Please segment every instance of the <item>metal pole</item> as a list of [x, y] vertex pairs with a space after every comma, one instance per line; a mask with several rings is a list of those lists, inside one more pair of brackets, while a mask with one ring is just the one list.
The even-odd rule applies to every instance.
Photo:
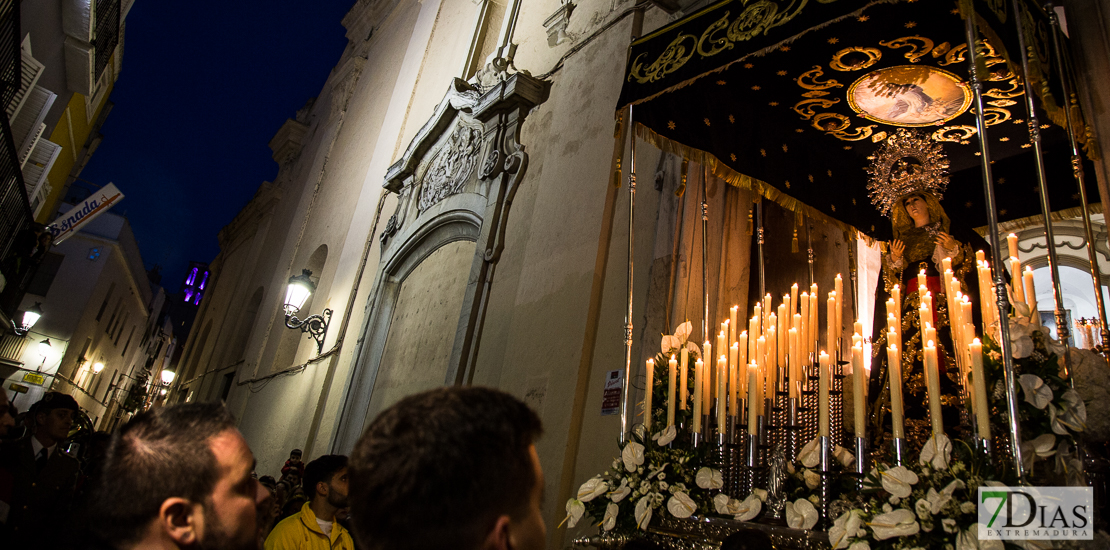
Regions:
[[756, 218], [758, 241], [757, 240], [758, 252], [759, 286], [760, 290], [759, 295], [760, 302], [766, 294], [765, 267], [764, 251], [765, 235], [763, 222], [762, 203], [762, 197], [760, 197], [756, 204]]
[[1009, 303], [1002, 273], [1003, 267], [993, 182], [983, 109], [984, 104], [982, 96], [983, 86], [978, 73], [977, 31], [974, 11], [962, 13], [964, 18], [969, 67], [969, 78], [974, 97], [976, 126], [979, 138], [982, 178], [988, 218], [989, 232], [988, 236], [991, 246], [997, 309], [999, 313], [999, 344], [1003, 361], [1003, 373], [1006, 392], [1011, 442], [1015, 470], [1024, 484], [1025, 476], [1022, 463], [1022, 456], [1015, 374], [1011, 352], [1010, 333], [1008, 321]]
[[[624, 328], [625, 336], [626, 360], [621, 401], [621, 434], [620, 442], [623, 446], [628, 440], [630, 430], [629, 423], [629, 395], [631, 387], [632, 343], [633, 326], [632, 321], [633, 305], [634, 233], [634, 218], [636, 183], [635, 135], [634, 131], [629, 132], [631, 144], [629, 175], [628, 256], [627, 277], [627, 308]], [[629, 128], [634, 130], [631, 105], [629, 111]]]
[[808, 272], [809, 278], [808, 282], [810, 286], [815, 282], [814, 265], [815, 256], [811, 236], [811, 232], [812, 226], [810, 221], [806, 219], [805, 223], [807, 246], [807, 252]]
[[1074, 134], [1071, 105], [1077, 102], [1070, 80], [1071, 72], [1065, 69], [1066, 57], [1061, 49], [1059, 21], [1050, 3], [1046, 11], [1053, 27], [1052, 32], [1054, 50], [1058, 72], [1068, 104], [1064, 108], [1067, 132], [1072, 150], [1071, 160], [1073, 172], [1078, 188], [1081, 202], [1087, 249], [1096, 301], [1099, 309], [1100, 333], [1103, 353], [1108, 352], [1107, 342], [1110, 338], [1106, 309], [1102, 292], [1101, 275], [1097, 260], [1094, 237], [1085, 186], [1085, 179], [1078, 144]]
[[[1018, 0], [1011, 0], [1015, 15], [1014, 19], [1018, 30], [1017, 34], [1021, 55], [1022, 77], [1025, 101], [1028, 117], [1028, 127], [1031, 140], [1034, 147], [1038, 186], [1044, 223], [1053, 293], [1055, 321], [1058, 339], [1067, 345], [1070, 330], [1067, 324], [1063, 303], [1063, 296], [1060, 284], [1058, 260], [1047, 187], [1047, 178], [1044, 167], [1042, 139], [1040, 133], [1040, 123], [1036, 115], [1032, 87], [1029, 81], [1029, 52], [1024, 33], [1020, 8]], [[1064, 354], [1065, 370], [1068, 364], [1070, 346], [1066, 346]], [[1021, 273], [1015, 273], [1012, 277], [1020, 277]], [[1039, 315], [1036, 311], [1030, 315]]]
[[[708, 330], [709, 308], [709, 289], [708, 282], [709, 278], [708, 255], [708, 218], [707, 187], [708, 171], [707, 167], [703, 164], [702, 201], [701, 205], [702, 213], [702, 239], [703, 273], [703, 303], [704, 307], [703, 316], [703, 341], [707, 342], [710, 341]], [[712, 358], [703, 358], [703, 361], [708, 365]]]

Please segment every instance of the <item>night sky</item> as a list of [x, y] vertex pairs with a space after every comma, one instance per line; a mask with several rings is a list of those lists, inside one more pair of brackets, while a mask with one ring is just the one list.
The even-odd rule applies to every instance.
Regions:
[[211, 262], [219, 251], [216, 234], [246, 205], [262, 181], [273, 180], [278, 170], [267, 144], [286, 119], [317, 95], [347, 43], [340, 22], [355, 0], [329, 0], [309, 3], [290, 0], [164, 2], [157, 0], [138, 0], [126, 18], [122, 71], [109, 99], [115, 104], [101, 131], [105, 138], [79, 177], [100, 186], [113, 182], [126, 197], [112, 210], [129, 218], [148, 269], [155, 264], [162, 265], [162, 284], [170, 294], [177, 291], [189, 261]]

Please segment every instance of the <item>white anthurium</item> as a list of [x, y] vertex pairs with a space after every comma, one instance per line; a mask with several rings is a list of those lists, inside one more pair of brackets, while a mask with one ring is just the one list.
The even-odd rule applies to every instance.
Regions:
[[973, 525], [966, 530], [961, 532], [957, 537], [955, 550], [1004, 550], [1004, 543], [1000, 540], [986, 540], [980, 541], [978, 538], [979, 523]]
[[1020, 541], [1012, 541], [1025, 550], [1051, 550], [1058, 547], [1053, 541], [1049, 540], [1018, 540]]
[[1047, 351], [1058, 356], [1062, 356], [1067, 349], [1067, 346], [1060, 342], [1054, 339], [1054, 336], [1051, 329], [1042, 325], [1038, 329], [1045, 335], [1044, 342]]
[[644, 463], [644, 445], [631, 440], [625, 447], [622, 452], [622, 461], [627, 471], [632, 472]]
[[1034, 345], [1031, 337], [1032, 331], [1036, 329], [1027, 322], [1020, 320], [1015, 320], [1010, 323], [1011, 354], [1013, 358], [1025, 358], [1032, 354], [1034, 350]]
[[661, 474], [664, 471], [668, 464], [666, 463], [661, 466], [651, 471], [645, 478], [645, 480], [650, 480]]
[[686, 343], [692, 328], [692, 324], [689, 320], [677, 326], [673, 335], [663, 335], [661, 343], [661, 352], [665, 354], [670, 353], [673, 349], [682, 348]]
[[748, 521], [756, 517], [762, 511], [762, 501], [757, 495], [752, 494], [742, 501], [737, 508], [733, 519], [740, 521]]
[[1027, 469], [1032, 469], [1035, 460], [1046, 458], [1055, 455], [1056, 435], [1047, 433], [1031, 440], [1023, 441], [1021, 445], [1023, 466]]
[[833, 453], [836, 459], [842, 466], [847, 467], [851, 465], [855, 462], [855, 456], [845, 448], [840, 446], [836, 446]]
[[631, 493], [631, 487], [629, 487], [627, 478], [623, 478], [620, 486], [610, 493], [610, 498], [613, 503], [618, 503]]
[[645, 495], [636, 503], [634, 511], [638, 529], [646, 530], [651, 521], [652, 513], [652, 501], [653, 497], [650, 495]]
[[793, 502], [787, 502], [785, 506], [785, 512], [788, 526], [792, 528], [809, 530], [813, 528], [818, 520], [818, 514], [815, 507], [809, 500], [803, 498]]
[[829, 529], [829, 540], [833, 550], [839, 550], [849, 548], [849, 538], [857, 536], [861, 523], [860, 510], [850, 510], [839, 517], [834, 521], [834, 525]]
[[766, 490], [759, 488], [753, 488], [752, 495], [756, 496], [761, 502], [766, 502], [768, 497], [768, 493]]
[[567, 518], [563, 519], [567, 523], [569, 528], [574, 528], [580, 519], [581, 519], [585, 512], [585, 507], [583, 503], [576, 499], [570, 499], [566, 504]]
[[1031, 374], [1024, 374], [1019, 377], [1019, 383], [1022, 387], [1025, 401], [1029, 403], [1038, 409], [1043, 409], [1052, 402], [1053, 397], [1053, 393], [1050, 387], [1038, 376]]
[[809, 489], [815, 489], [820, 483], [821, 479], [820, 475], [816, 472], [810, 469], [806, 469], [803, 474], [804, 481]]
[[957, 523], [955, 519], [949, 518], [943, 518], [942, 521], [942, 525], [944, 532], [950, 534], [954, 534], [958, 532], [959, 528]]
[[718, 489], [723, 487], [723, 476], [720, 471], [706, 467], [702, 467], [696, 474], [696, 484], [703, 489]]
[[860, 540], [852, 543], [848, 548], [848, 550], [870, 550], [870, 546], [868, 541], [864, 540]]
[[910, 536], [919, 532], [920, 528], [913, 511], [905, 509], [898, 509], [874, 517], [867, 525], [871, 528], [876, 540], [884, 540], [896, 537]]
[[611, 502], [607, 505], [602, 524], [602, 526], [605, 531], [610, 531], [615, 527], [617, 516], [619, 512], [619, 506], [615, 503]]
[[674, 516], [678, 518], [686, 518], [693, 514], [697, 508], [696, 503], [685, 493], [681, 492], [677, 492], [668, 500], [667, 507], [668, 511]]
[[893, 496], [900, 498], [905, 498], [909, 497], [912, 491], [912, 485], [916, 484], [919, 480], [918, 476], [912, 471], [902, 466], [896, 467], [880, 472], [881, 482], [884, 489]]
[[609, 487], [607, 483], [599, 477], [595, 477], [585, 482], [579, 489], [577, 493], [577, 499], [582, 502], [588, 502], [608, 492]]
[[731, 499], [725, 493], [718, 493], [713, 499], [714, 508], [717, 513], [723, 515], [732, 515], [728, 511], [728, 505]]
[[676, 438], [677, 432], [675, 425], [671, 425], [663, 430], [653, 435], [652, 439], [656, 441], [659, 446], [664, 446], [668, 445]]
[[814, 468], [818, 466], [820, 459], [820, 448], [818, 438], [815, 438], [804, 445], [798, 455], [798, 460], [807, 468]]
[[957, 479], [949, 484], [938, 493], [934, 488], [930, 488], [926, 495], [926, 500], [928, 504], [929, 510], [933, 515], [939, 514], [944, 507], [951, 501], [954, 491], [966, 487], [962, 481]]
[[1069, 429], [1075, 432], [1080, 432], [1085, 431], [1087, 416], [1086, 407], [1082, 399], [1076, 391], [1072, 389], [1068, 389], [1061, 396], [1061, 407], [1058, 412], [1057, 421]]
[[931, 464], [934, 469], [947, 469], [949, 464], [952, 450], [952, 443], [946, 435], [937, 433], [934, 437], [930, 437], [923, 446], [919, 460], [921, 465]]

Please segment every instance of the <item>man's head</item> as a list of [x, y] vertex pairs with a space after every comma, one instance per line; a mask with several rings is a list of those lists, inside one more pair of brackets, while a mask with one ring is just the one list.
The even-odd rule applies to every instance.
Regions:
[[[496, 548], [543, 549], [546, 530], [539, 507], [542, 500], [543, 478], [533, 441], [543, 432], [539, 418], [523, 402], [495, 389], [452, 387], [438, 389], [405, 398], [379, 415], [357, 443], [350, 464], [351, 482], [352, 527], [361, 543], [371, 549], [419, 550], [451, 547], [462, 549]], [[423, 520], [428, 517], [438, 518], [434, 523]]]
[[51, 446], [66, 439], [74, 422], [74, 417], [79, 411], [79, 407], [75, 399], [70, 395], [58, 392], [48, 392], [32, 408], [34, 419], [34, 435], [46, 446]]
[[341, 455], [324, 455], [308, 463], [305, 468], [305, 473], [303, 481], [305, 495], [315, 504], [326, 504], [335, 509], [346, 507], [348, 503], [348, 457]]
[[183, 548], [257, 549], [257, 509], [270, 494], [252, 477], [254, 458], [246, 442], [235, 427], [234, 420], [223, 404], [192, 403], [152, 409], [135, 417], [113, 436], [94, 495], [92, 524], [97, 535], [118, 549], [168, 543]]
[[15, 420], [16, 412], [14, 406], [12, 406], [5, 391], [0, 391], [0, 437], [7, 436], [15, 425]]

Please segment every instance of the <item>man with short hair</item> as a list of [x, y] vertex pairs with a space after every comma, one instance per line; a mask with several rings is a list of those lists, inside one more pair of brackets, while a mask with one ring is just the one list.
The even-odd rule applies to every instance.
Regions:
[[101, 475], [93, 491], [91, 525], [95, 535], [117, 550], [190, 548], [197, 549], [257, 550], [259, 543], [258, 509], [264, 505], [270, 493], [253, 478], [254, 457], [226, 407], [219, 403], [190, 403], [156, 408], [139, 414], [114, 434], [105, 457]]
[[539, 550], [545, 547], [546, 530], [540, 509], [543, 498], [543, 475], [534, 443], [543, 430], [538, 416], [521, 401], [501, 391], [475, 387], [446, 387], [407, 397], [380, 414], [358, 441], [351, 459], [351, 522], [360, 546], [373, 550], [430, 550], [446, 548], [465, 550]]
[[348, 505], [348, 458], [341, 455], [324, 455], [308, 463], [304, 470], [304, 489], [306, 495], [311, 495], [310, 500], [303, 504], [300, 511], [278, 523], [271, 532], [265, 543], [265, 550], [354, 550], [353, 541], [346, 529], [336, 521], [337, 512]]
[[14, 547], [33, 543], [37, 545], [56, 543], [61, 533], [57, 527], [68, 522], [76, 482], [79, 474], [79, 462], [65, 453], [59, 445], [67, 439], [79, 407], [72, 396], [58, 392], [48, 392], [28, 411], [34, 422], [29, 435], [0, 445], [0, 469], [11, 482], [10, 499], [0, 504], [0, 522], [6, 525], [6, 539], [0, 538]]
[[7, 395], [6, 391], [0, 391], [0, 438], [8, 436], [15, 424], [16, 409], [11, 403]]

